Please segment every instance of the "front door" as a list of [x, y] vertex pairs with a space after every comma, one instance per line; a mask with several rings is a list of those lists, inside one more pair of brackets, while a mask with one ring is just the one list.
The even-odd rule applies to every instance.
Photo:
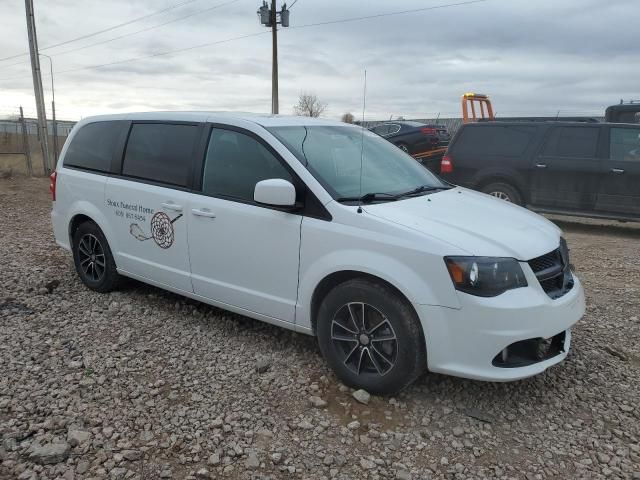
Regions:
[[188, 214], [190, 253], [194, 292], [216, 303], [232, 306], [288, 322], [294, 322], [297, 296], [301, 220], [303, 216], [274, 209], [255, 203], [253, 195], [256, 183], [264, 179], [277, 178], [293, 181], [293, 175], [273, 150], [256, 136], [244, 130], [226, 128], [212, 128], [204, 162], [200, 193], [192, 194]]
[[533, 159], [531, 193], [531, 203], [536, 207], [573, 211], [589, 211], [594, 208], [600, 173], [600, 160], [597, 155], [598, 150], [600, 126], [553, 126], [547, 133], [541, 149]]
[[596, 209], [597, 213], [640, 217], [640, 127], [627, 126], [623, 125], [609, 128], [608, 157], [603, 161], [601, 174], [602, 178], [597, 198]]
[[201, 126], [189, 124], [166, 124], [156, 123], [133, 123], [126, 146], [120, 175], [108, 178], [105, 194], [106, 209], [116, 220], [116, 240], [113, 252], [118, 268], [128, 273], [173, 289], [188, 292], [192, 291], [187, 237], [189, 216], [185, 215], [190, 196], [189, 192], [194, 154], [201, 132]]

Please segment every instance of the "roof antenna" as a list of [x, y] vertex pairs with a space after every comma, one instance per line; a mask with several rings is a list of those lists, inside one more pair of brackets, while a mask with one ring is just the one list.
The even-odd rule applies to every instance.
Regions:
[[366, 102], [366, 84], [367, 74], [365, 68], [364, 73], [363, 103], [361, 130], [361, 150], [360, 167], [359, 190], [359, 203], [357, 213], [362, 213], [362, 186], [363, 164], [364, 140], [364, 125]]

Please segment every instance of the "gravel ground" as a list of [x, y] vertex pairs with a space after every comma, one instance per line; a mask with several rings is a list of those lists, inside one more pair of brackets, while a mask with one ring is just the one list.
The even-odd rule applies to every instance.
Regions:
[[69, 254], [54, 245], [49, 219], [50, 203], [45, 179], [0, 179], [0, 233], [0, 477], [24, 479], [123, 478], [349, 479], [496, 478], [619, 478], [640, 479], [640, 225], [556, 219], [566, 231], [576, 269], [587, 289], [588, 313], [574, 330], [573, 350], [565, 362], [532, 379], [508, 384], [485, 383], [429, 374], [395, 398], [372, 397], [367, 404], [359, 403], [326, 367], [313, 338], [280, 329], [133, 282], [120, 291], [105, 296], [85, 289], [75, 274]]

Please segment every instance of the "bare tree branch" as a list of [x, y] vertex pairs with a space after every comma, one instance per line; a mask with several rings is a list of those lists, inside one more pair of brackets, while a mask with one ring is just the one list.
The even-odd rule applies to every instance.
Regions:
[[293, 107], [295, 114], [300, 116], [319, 117], [327, 109], [327, 104], [321, 102], [315, 94], [306, 92], [302, 92], [299, 97], [298, 104]]

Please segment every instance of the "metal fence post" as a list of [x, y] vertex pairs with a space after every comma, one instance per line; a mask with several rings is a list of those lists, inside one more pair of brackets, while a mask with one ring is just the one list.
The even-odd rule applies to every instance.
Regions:
[[29, 144], [28, 139], [28, 135], [26, 127], [26, 123], [24, 118], [22, 105], [20, 107], [20, 122], [22, 131], [23, 145], [23, 153], [25, 154], [28, 172], [29, 176], [33, 176], [33, 172], [32, 163]]

